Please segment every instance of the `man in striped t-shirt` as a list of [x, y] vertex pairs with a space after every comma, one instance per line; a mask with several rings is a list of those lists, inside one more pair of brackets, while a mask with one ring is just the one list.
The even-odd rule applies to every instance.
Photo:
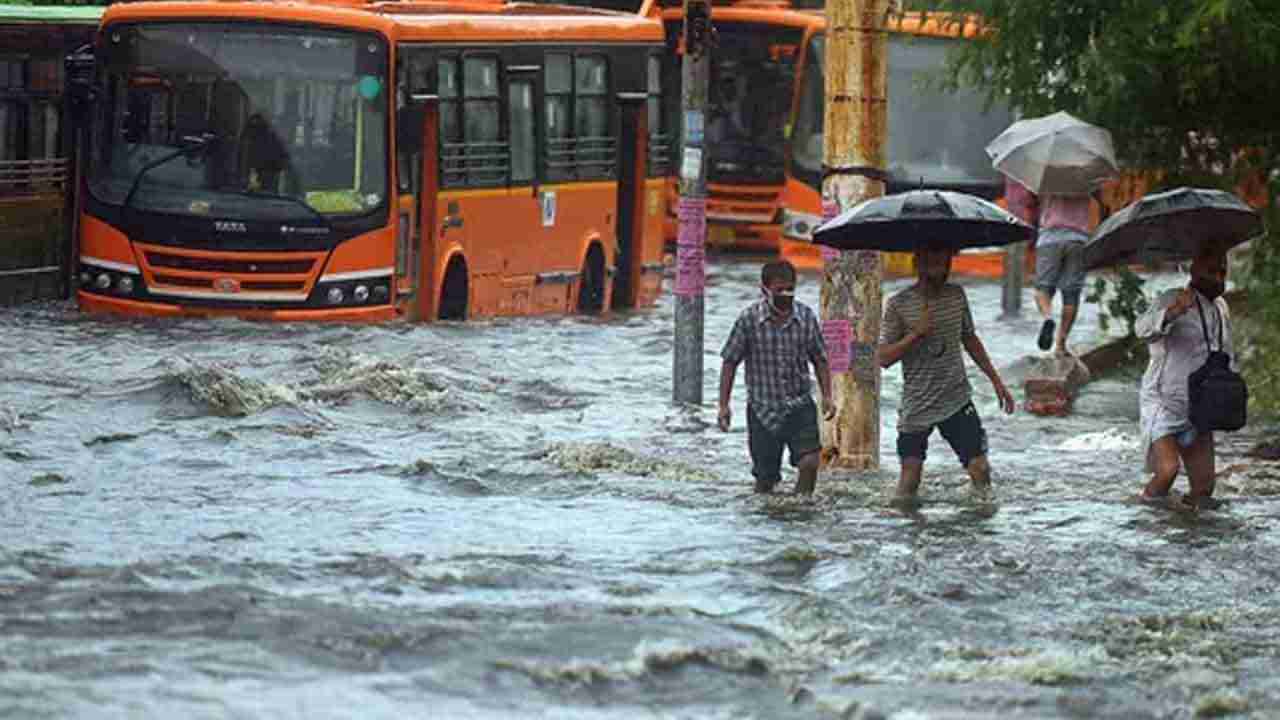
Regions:
[[954, 251], [942, 248], [925, 248], [915, 252], [918, 281], [889, 298], [884, 311], [877, 360], [884, 369], [902, 361], [903, 386], [899, 412], [897, 450], [901, 461], [901, 475], [896, 494], [899, 501], [912, 502], [918, 491], [930, 434], [936, 427], [946, 439], [971, 477], [974, 490], [984, 494], [990, 489], [990, 468], [987, 458], [987, 437], [972, 401], [972, 389], [967, 376], [962, 347], [990, 380], [1005, 412], [1013, 413], [1015, 401], [1000, 377], [977, 334], [964, 289], [948, 282]]

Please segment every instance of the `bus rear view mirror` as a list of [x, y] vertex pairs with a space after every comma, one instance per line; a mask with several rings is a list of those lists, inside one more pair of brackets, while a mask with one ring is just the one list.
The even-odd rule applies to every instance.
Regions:
[[65, 75], [64, 95], [69, 110], [74, 117], [79, 118], [84, 117], [90, 110], [97, 98], [98, 92], [94, 81], [96, 68], [92, 45], [84, 45], [67, 55], [64, 61]]

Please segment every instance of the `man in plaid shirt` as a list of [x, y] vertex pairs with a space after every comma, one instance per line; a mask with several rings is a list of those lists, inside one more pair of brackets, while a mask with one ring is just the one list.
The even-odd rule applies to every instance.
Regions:
[[719, 399], [719, 428], [727, 432], [731, 423], [730, 399], [739, 363], [746, 361], [748, 444], [753, 466], [756, 492], [769, 493], [780, 480], [783, 447], [789, 449], [790, 463], [798, 469], [797, 493], [811, 494], [815, 487], [821, 447], [808, 367], [812, 363], [819, 381], [825, 418], [834, 417], [829, 367], [821, 329], [813, 311], [804, 304], [794, 302], [796, 271], [791, 262], [779, 261], [766, 264], [762, 270], [762, 299], [741, 312], [723, 349]]

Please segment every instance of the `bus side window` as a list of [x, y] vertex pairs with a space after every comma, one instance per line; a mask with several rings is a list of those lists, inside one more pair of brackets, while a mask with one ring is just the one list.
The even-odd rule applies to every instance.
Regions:
[[652, 177], [661, 177], [666, 175], [669, 167], [668, 152], [669, 136], [663, 132], [662, 81], [662, 57], [652, 53], [648, 58], [647, 75], [647, 115], [649, 138], [649, 156], [647, 160], [647, 176]]
[[610, 178], [615, 176], [617, 140], [613, 136], [607, 99], [609, 89], [608, 66], [606, 58], [601, 55], [580, 55], [575, 58], [574, 76], [574, 131], [577, 151], [575, 156], [579, 178]]
[[534, 90], [532, 82], [526, 79], [510, 81], [508, 89], [508, 105], [511, 146], [511, 166], [510, 179], [513, 184], [531, 183], [534, 179], [535, 130], [534, 125]]
[[457, 57], [448, 57], [437, 60], [437, 93], [439, 97], [439, 153], [441, 173], [441, 184], [446, 187], [466, 184], [466, 179], [463, 157], [463, 140], [459, 115], [460, 84], [459, 80], [458, 61]]
[[506, 183], [510, 163], [505, 158], [506, 144], [502, 142], [498, 66], [498, 60], [493, 57], [465, 57], [463, 61], [463, 133], [467, 157], [466, 165], [469, 185], [492, 185]]
[[546, 176], [550, 181], [574, 178], [573, 148], [571, 115], [573, 83], [571, 57], [564, 53], [551, 53], [546, 56], [544, 82], [546, 137]]

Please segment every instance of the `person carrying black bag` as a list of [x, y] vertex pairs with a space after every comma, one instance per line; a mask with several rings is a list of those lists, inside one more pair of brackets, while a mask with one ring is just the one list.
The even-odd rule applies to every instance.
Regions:
[[1208, 242], [1192, 261], [1189, 286], [1163, 292], [1136, 322], [1136, 334], [1149, 344], [1150, 358], [1140, 393], [1141, 424], [1147, 471], [1153, 474], [1139, 498], [1149, 503], [1166, 503], [1180, 468], [1185, 466], [1191, 491], [1178, 502], [1187, 508], [1216, 507], [1218, 503], [1213, 497], [1215, 474], [1214, 431], [1242, 427], [1247, 393], [1237, 373], [1237, 361], [1232, 349], [1232, 333], [1228, 306], [1222, 296], [1228, 271], [1225, 251]]

